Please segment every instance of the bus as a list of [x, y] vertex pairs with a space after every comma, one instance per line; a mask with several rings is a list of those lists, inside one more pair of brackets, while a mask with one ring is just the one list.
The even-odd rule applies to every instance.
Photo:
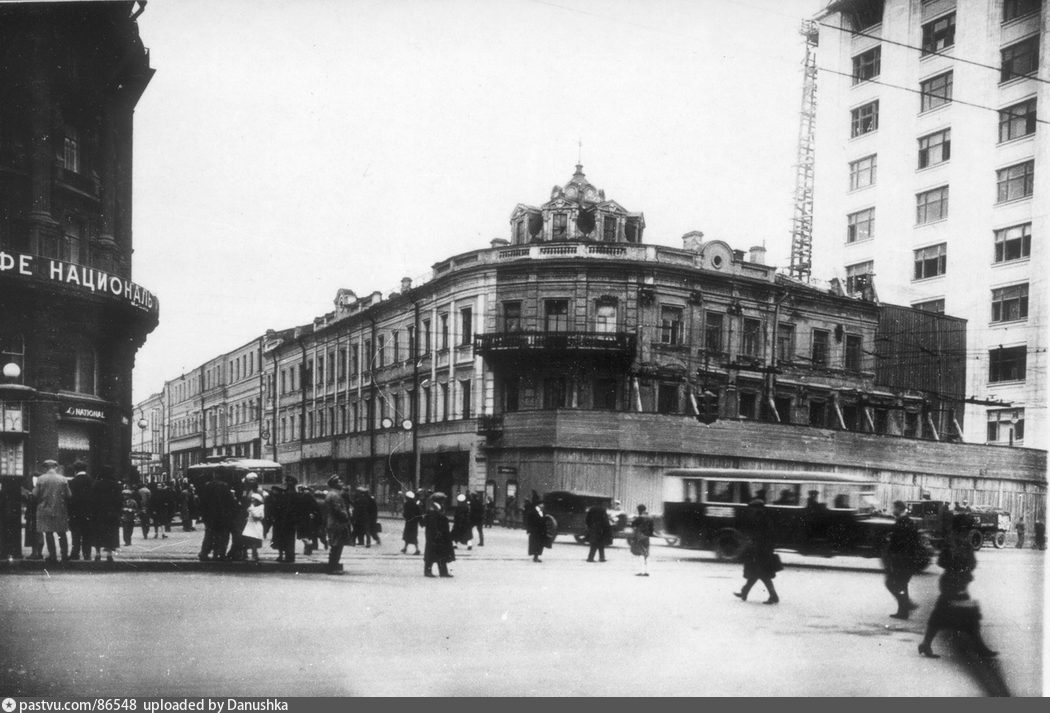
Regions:
[[664, 474], [664, 530], [677, 536], [681, 546], [713, 550], [719, 559], [737, 560], [747, 545], [748, 539], [742, 524], [746, 519], [745, 511], [752, 499], [762, 499], [773, 526], [774, 547], [796, 551], [802, 554], [880, 556], [895, 518], [876, 509], [875, 483], [862, 477], [828, 472], [759, 470], [723, 468], [687, 468], [670, 470]]
[[201, 484], [206, 480], [206, 475], [212, 475], [216, 478], [225, 482], [238, 491], [242, 486], [243, 478], [250, 472], [257, 473], [260, 486], [281, 484], [283, 478], [281, 465], [273, 461], [224, 456], [207, 457], [203, 462], [187, 467], [185, 477], [199, 492]]

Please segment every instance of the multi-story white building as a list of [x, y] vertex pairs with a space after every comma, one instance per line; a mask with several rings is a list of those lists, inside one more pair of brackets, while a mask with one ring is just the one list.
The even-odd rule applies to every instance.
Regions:
[[815, 277], [840, 277], [847, 291], [858, 291], [872, 281], [879, 298], [967, 319], [965, 441], [970, 442], [1048, 448], [1047, 373], [1047, 214], [1050, 203], [1047, 111], [1050, 81], [1047, 58], [1048, 12], [1041, 0], [835, 0], [815, 18], [819, 30], [813, 258]]

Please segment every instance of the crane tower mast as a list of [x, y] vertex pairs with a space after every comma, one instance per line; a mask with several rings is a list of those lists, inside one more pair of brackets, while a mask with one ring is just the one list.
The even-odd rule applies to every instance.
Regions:
[[789, 275], [807, 282], [811, 276], [812, 258], [813, 205], [814, 189], [814, 127], [815, 122], [817, 77], [816, 50], [818, 43], [818, 32], [816, 22], [806, 19], [799, 28], [805, 42], [805, 52], [802, 93], [797, 150], [796, 176]]

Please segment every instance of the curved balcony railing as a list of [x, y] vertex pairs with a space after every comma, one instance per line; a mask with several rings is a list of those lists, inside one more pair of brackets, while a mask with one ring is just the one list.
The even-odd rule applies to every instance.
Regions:
[[635, 335], [623, 332], [507, 332], [475, 335], [475, 351], [482, 355], [501, 352], [515, 352], [533, 350], [633, 353], [635, 345]]

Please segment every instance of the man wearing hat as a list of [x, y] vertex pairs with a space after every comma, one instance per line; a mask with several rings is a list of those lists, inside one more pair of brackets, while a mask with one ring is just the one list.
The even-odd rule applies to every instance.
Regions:
[[350, 516], [342, 492], [343, 483], [339, 475], [332, 475], [327, 482], [328, 489], [324, 501], [324, 513], [326, 530], [329, 546], [328, 574], [344, 574], [340, 561], [345, 544], [350, 538]]
[[416, 551], [412, 554], [419, 555], [420, 551], [418, 545], [418, 534], [419, 524], [422, 519], [422, 511], [419, 503], [413, 491], [408, 491], [404, 493], [404, 503], [402, 511], [403, 518], [405, 522], [403, 533], [403, 539], [404, 545], [400, 553], [407, 554], [407, 546], [412, 545]]
[[36, 503], [36, 527], [38, 532], [44, 534], [48, 553], [47, 562], [56, 563], [55, 535], [58, 535], [62, 561], [68, 561], [68, 544], [66, 534], [68, 527], [68, 508], [71, 495], [67, 479], [58, 472], [59, 464], [54, 460], [49, 459], [42, 462], [45, 472], [38, 477], [33, 493], [33, 498]]
[[80, 560], [82, 555], [85, 560], [90, 559], [93, 545], [92, 523], [93, 519], [91, 496], [95, 480], [87, 473], [85, 464], [78, 461], [73, 466], [75, 475], [69, 482], [70, 495], [68, 515], [71, 543], [70, 560]]
[[448, 562], [455, 560], [449, 522], [448, 518], [443, 511], [446, 499], [445, 493], [437, 492], [431, 496], [427, 512], [424, 518], [426, 542], [424, 550], [424, 577], [435, 577], [432, 571], [433, 565], [437, 564], [440, 577], [452, 577], [448, 570]]

